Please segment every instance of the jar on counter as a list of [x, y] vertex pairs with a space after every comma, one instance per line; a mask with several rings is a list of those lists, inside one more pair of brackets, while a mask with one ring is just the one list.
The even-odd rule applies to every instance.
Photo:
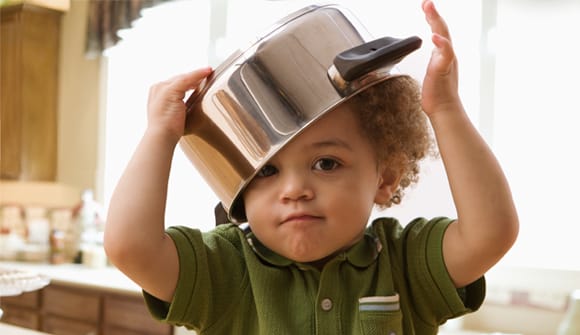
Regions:
[[24, 243], [24, 238], [26, 235], [26, 230], [24, 222], [22, 209], [18, 206], [12, 205], [6, 205], [0, 208], [0, 260], [14, 260], [16, 259], [21, 248]]
[[66, 263], [67, 259], [65, 251], [65, 232], [62, 230], [54, 228], [51, 232], [50, 237], [50, 264], [59, 264]]
[[19, 206], [15, 205], [6, 205], [0, 208], [0, 229], [6, 230], [13, 234], [15, 234], [22, 239], [25, 239], [27, 235], [27, 230], [26, 225], [24, 219], [24, 213], [23, 209]]
[[[51, 250], [51, 262], [56, 263], [60, 263], [62, 258], [62, 262], [68, 263], [72, 262], [78, 249], [78, 248], [75, 238], [72, 233], [73, 226], [72, 213], [72, 208], [53, 208], [50, 213], [51, 227], [51, 235], [50, 240]], [[58, 246], [54, 246], [56, 242]]]
[[82, 253], [82, 264], [89, 267], [94, 268], [102, 268], [106, 267], [107, 263], [107, 258], [106, 254], [102, 245], [98, 245], [87, 245], [83, 246]]
[[0, 260], [16, 260], [19, 253], [22, 248], [24, 241], [20, 236], [6, 228], [0, 228]]
[[43, 207], [38, 207], [33, 206], [24, 208], [25, 213], [27, 232], [27, 242], [31, 244], [44, 245], [48, 245], [50, 232], [50, 224], [49, 219], [47, 215], [47, 209]]

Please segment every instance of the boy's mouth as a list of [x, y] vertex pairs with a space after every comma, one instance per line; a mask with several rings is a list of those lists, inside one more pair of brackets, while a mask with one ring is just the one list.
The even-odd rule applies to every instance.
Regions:
[[282, 224], [293, 223], [306, 223], [315, 221], [319, 221], [323, 218], [321, 216], [317, 216], [305, 213], [293, 213], [282, 220]]

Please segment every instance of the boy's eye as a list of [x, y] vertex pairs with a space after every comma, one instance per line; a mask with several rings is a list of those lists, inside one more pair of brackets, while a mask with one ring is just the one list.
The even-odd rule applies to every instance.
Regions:
[[265, 165], [258, 171], [257, 176], [260, 177], [268, 177], [273, 175], [277, 173], [277, 168], [272, 165]]
[[323, 158], [318, 160], [317, 160], [314, 165], [314, 169], [326, 171], [329, 171], [335, 169], [339, 166], [339, 164], [336, 160], [328, 158]]

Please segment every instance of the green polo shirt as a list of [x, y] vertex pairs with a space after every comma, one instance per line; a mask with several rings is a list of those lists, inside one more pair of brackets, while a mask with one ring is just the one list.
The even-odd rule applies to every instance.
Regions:
[[482, 304], [485, 293], [485, 283], [483, 277], [463, 289], [456, 290], [445, 268], [442, 253], [442, 239], [446, 228], [452, 220], [446, 218], [416, 219], [403, 228], [394, 218], [376, 219], [366, 230], [364, 238], [348, 250], [331, 259], [321, 271], [309, 265], [294, 262], [273, 252], [261, 244], [249, 229], [232, 225], [222, 225], [207, 233], [185, 227], [171, 227], [167, 231], [176, 244], [180, 261], [180, 273], [173, 300], [169, 305], [144, 292], [144, 296], [151, 313], [158, 319], [195, 330], [200, 334], [316, 334], [320, 335], [355, 334], [367, 335], [382, 334], [437, 334], [438, 326], [448, 319], [476, 310]]

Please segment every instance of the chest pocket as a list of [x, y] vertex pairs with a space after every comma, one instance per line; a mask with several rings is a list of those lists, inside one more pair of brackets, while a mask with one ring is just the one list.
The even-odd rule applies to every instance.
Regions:
[[398, 335], [402, 334], [402, 314], [399, 301], [399, 295], [397, 294], [390, 296], [383, 296], [363, 297], [359, 299], [359, 317], [362, 334], [367, 335]]

